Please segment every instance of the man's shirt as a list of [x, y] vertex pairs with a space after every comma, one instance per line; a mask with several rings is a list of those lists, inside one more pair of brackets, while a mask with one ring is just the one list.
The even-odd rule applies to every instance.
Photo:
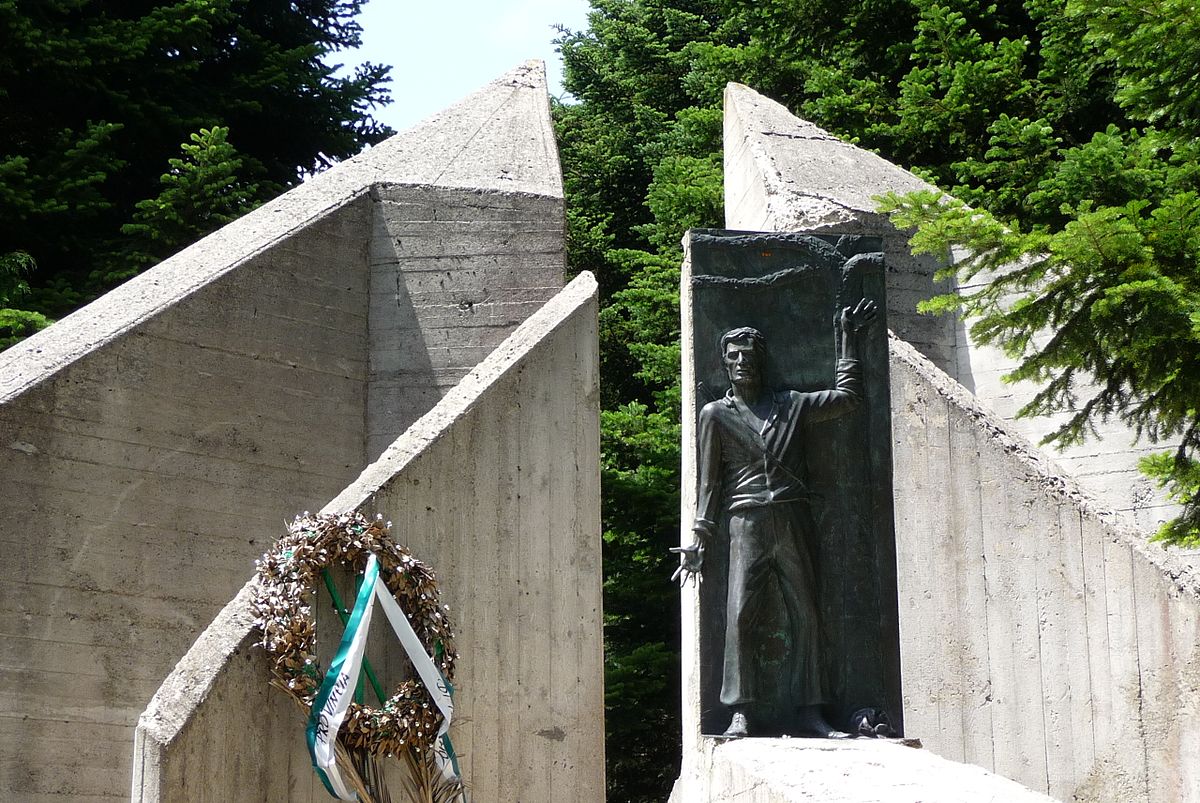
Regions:
[[730, 511], [773, 504], [808, 500], [809, 494], [804, 477], [803, 430], [811, 423], [836, 417], [858, 406], [862, 398], [862, 372], [858, 360], [839, 359], [836, 368], [835, 387], [813, 392], [785, 390], [773, 393], [771, 412], [759, 428], [754, 417], [734, 397], [731, 388], [724, 398], [706, 404], [699, 415], [699, 487], [697, 504], [696, 527], [715, 533], [723, 506]]

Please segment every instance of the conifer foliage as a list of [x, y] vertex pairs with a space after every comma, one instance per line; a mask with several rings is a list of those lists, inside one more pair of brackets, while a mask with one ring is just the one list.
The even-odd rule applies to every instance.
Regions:
[[18, 265], [22, 290], [0, 294], [0, 338], [19, 334], [4, 315], [24, 311], [23, 326], [36, 328], [44, 317], [61, 315], [217, 226], [226, 219], [298, 182], [302, 175], [349, 156], [388, 133], [368, 115], [373, 105], [384, 102], [387, 68], [365, 63], [349, 78], [334, 76], [333, 53], [359, 43], [358, 0], [160, 0], [156, 2], [99, 2], [95, 0], [0, 0], [0, 258], [6, 266]]
[[[1196, 178], [1200, 23], [1184, 0], [1012, 0], [987, 4], [955, 0], [593, 0], [588, 30], [561, 32], [567, 87], [577, 101], [555, 109], [567, 192], [570, 264], [596, 272], [601, 286], [602, 393], [609, 800], [663, 800], [678, 769], [677, 593], [666, 581], [672, 563], [665, 550], [679, 538], [678, 242], [688, 226], [721, 226], [721, 94], [726, 81], [739, 81], [781, 101], [802, 117], [917, 172], [972, 206], [944, 205], [939, 194], [886, 200], [900, 224], [921, 227], [913, 245], [942, 252], [964, 244], [980, 256], [962, 267], [968, 272], [1020, 265], [978, 296], [933, 300], [928, 312], [964, 307], [976, 320], [976, 333], [1022, 359], [1015, 376], [1044, 383], [1026, 414], [1071, 412], [1053, 439], [1064, 444], [1084, 437], [1105, 417], [1123, 418], [1148, 436], [1182, 438], [1183, 446], [1143, 464], [1189, 507], [1162, 535], [1185, 544], [1200, 538], [1200, 430], [1197, 426], [1200, 392], [1200, 237]], [[1085, 373], [1098, 379], [1099, 396], [1080, 387]]]
[[[944, 296], [924, 305], [929, 312], [962, 308], [974, 321], [972, 332], [981, 341], [999, 345], [1020, 362], [1009, 378], [1034, 381], [1042, 388], [1019, 415], [1065, 414], [1065, 422], [1045, 439], [1064, 446], [1086, 440], [1098, 424], [1116, 418], [1132, 426], [1145, 441], [1174, 440], [1179, 446], [1142, 459], [1140, 466], [1182, 506], [1182, 514], [1159, 529], [1158, 538], [1179, 545], [1200, 546], [1200, 140], [1200, 105], [1192, 77], [1200, 70], [1199, 23], [1190, 4], [1172, 0], [1147, 4], [1105, 0], [1069, 0], [1039, 23], [1046, 31], [1073, 30], [1069, 60], [1087, 75], [1102, 75], [1110, 113], [1087, 129], [1069, 130], [1061, 117], [1045, 115], [1016, 135], [994, 127], [987, 149], [962, 174], [968, 186], [956, 192], [975, 209], [925, 193], [885, 200], [898, 224], [918, 227], [913, 246], [940, 255], [957, 246], [974, 255], [947, 274], [969, 278], [984, 270], [992, 279], [984, 289], [965, 296]], [[1068, 93], [1061, 83], [1039, 88], [1042, 108], [1068, 108]], [[1062, 51], [1069, 43], [1060, 34], [1056, 46]]]

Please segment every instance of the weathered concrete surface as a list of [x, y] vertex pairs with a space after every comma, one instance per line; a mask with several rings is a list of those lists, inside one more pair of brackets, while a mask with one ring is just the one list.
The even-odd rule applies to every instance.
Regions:
[[[0, 570], [0, 798], [27, 801], [114, 798], [128, 793], [128, 743], [136, 717], [164, 675], [239, 583], [285, 517], [314, 498], [327, 497], [361, 470], [366, 371], [366, 247], [370, 209], [363, 197], [250, 255], [240, 267], [179, 298], [170, 291], [173, 264], [138, 283], [162, 292], [162, 308], [5, 398], [1, 404], [0, 533], [7, 557]], [[86, 345], [63, 340], [103, 315], [117, 323], [125, 291], [70, 319], [0, 356], [0, 377], [22, 376], [32, 361]]]
[[522, 321], [562, 287], [565, 267], [563, 189], [543, 70], [539, 62], [529, 62], [459, 103], [363, 155], [397, 166], [375, 188], [376, 213], [370, 245], [370, 379], [368, 391], [367, 458], [372, 460], [510, 333]]
[[1065, 801], [1200, 801], [1200, 732], [1193, 726], [1200, 714], [1200, 572], [1128, 527], [1037, 451], [908, 345], [893, 339], [891, 360], [898, 562], [906, 730], [944, 757], [975, 763]]
[[[394, 536], [435, 568], [456, 626], [459, 652], [454, 739], [474, 801], [602, 801], [604, 790], [602, 642], [600, 567], [597, 314], [596, 285], [585, 273], [523, 324], [324, 509], [381, 512], [395, 521]], [[134, 801], [326, 800], [305, 758], [302, 714], [280, 693], [268, 689], [265, 662], [253, 641], [245, 591], [231, 602], [169, 677], [139, 721], [135, 757]], [[384, 678], [397, 668], [398, 647], [384, 660]]]
[[309, 180], [112, 291], [98, 301], [60, 321], [49, 330], [3, 352], [4, 371], [0, 376], [0, 404], [22, 389], [44, 382], [50, 375], [99, 346], [123, 334], [226, 273], [241, 268], [247, 259], [380, 185], [397, 184], [464, 189], [479, 194], [494, 192], [562, 198], [562, 182], [549, 115], [544, 72], [539, 62], [528, 62], [440, 113]]
[[[1117, 419], [1096, 424], [1096, 434], [1085, 443], [1062, 451], [1054, 450], [1053, 459], [1060, 469], [1079, 480], [1088, 490], [1107, 505], [1120, 511], [1130, 523], [1145, 533], [1152, 533], [1164, 522], [1178, 513], [1179, 507], [1168, 500], [1155, 486], [1154, 482], [1137, 470], [1137, 461], [1143, 456], [1175, 448], [1176, 442], [1139, 442], [1131, 429]], [[955, 378], [1013, 430], [1035, 443], [1069, 419], [1066, 413], [1029, 419], [1016, 417], [1019, 410], [1030, 401], [1039, 388], [1032, 382], [1008, 383], [1002, 377], [1017, 367], [1017, 362], [997, 347], [977, 343], [961, 328], [958, 340]], [[1084, 376], [1077, 384], [1075, 392], [1081, 404], [1098, 392], [1100, 387], [1089, 384]], [[978, 291], [979, 285], [973, 282], [958, 285], [961, 293]], [[1048, 341], [1052, 333], [1044, 332], [1034, 339], [1041, 342]], [[1190, 551], [1190, 560], [1200, 565], [1196, 551]]]
[[[998, 349], [972, 343], [962, 323], [951, 316], [926, 316], [915, 313], [917, 303], [951, 287], [932, 279], [941, 262], [929, 255], [913, 256], [908, 250], [907, 233], [896, 230], [887, 217], [876, 213], [874, 197], [889, 191], [901, 193], [935, 188], [880, 157], [842, 141], [814, 125], [793, 116], [785, 107], [739, 84], [729, 84], [725, 97], [725, 171], [726, 227], [733, 229], [772, 231], [814, 231], [870, 234], [882, 237], [888, 271], [888, 309], [891, 329], [972, 392], [1023, 436], [1036, 443], [1060, 424], [1056, 418], [1015, 419], [1015, 412], [1032, 398], [1037, 389], [1032, 383], [1008, 384], [1000, 380], [1015, 364]], [[1138, 458], [1152, 449], [1149, 444], [1134, 445], [1133, 432], [1116, 421], [1100, 428], [1100, 437], [1055, 455], [1059, 464], [1103, 501], [1149, 532], [1175, 510], [1136, 468]]]
[[254, 646], [248, 583], [200, 636], [154, 696], [134, 732], [132, 800], [199, 801], [203, 803], [242, 800], [315, 802], [329, 797], [314, 773], [303, 737], [304, 721], [294, 701], [266, 683], [270, 670], [266, 653]]
[[960, 803], [967, 800], [979, 803], [1050, 803], [1051, 798], [974, 766], [951, 762], [927, 751], [880, 740], [750, 739], [728, 742], [704, 739], [697, 759], [688, 765], [674, 789], [669, 803], [798, 803], [804, 801], [827, 803]]
[[0, 570], [0, 800], [102, 800], [128, 794], [129, 739], [139, 711], [196, 635], [237, 589], [281, 521], [346, 487], [398, 426], [386, 418], [400, 408], [411, 422], [561, 284], [563, 228], [561, 186], [541, 69], [527, 63], [448, 110], [309, 181], [201, 241], [0, 356], [0, 536], [9, 557]]
[[[369, 251], [371, 294], [369, 310], [370, 369], [367, 415], [367, 459], [374, 459], [512, 331], [523, 320], [562, 287], [565, 266], [563, 197], [513, 192], [502, 193], [452, 188], [380, 185], [373, 191], [377, 212]], [[544, 116], [544, 133], [551, 138], [548, 115]], [[557, 164], [548, 163], [545, 169], [557, 172]]]

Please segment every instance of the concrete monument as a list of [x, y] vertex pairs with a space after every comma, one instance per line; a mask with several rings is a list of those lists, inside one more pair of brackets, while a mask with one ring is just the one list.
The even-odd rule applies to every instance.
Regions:
[[[308, 180], [0, 355], [0, 536], [7, 558], [0, 567], [0, 801], [128, 800], [146, 800], [256, 800], [294, 803], [330, 799], [310, 769], [296, 707], [266, 684], [265, 664], [250, 647], [250, 613], [243, 595], [211, 631], [197, 638], [253, 571], [253, 564], [288, 517], [338, 496], [334, 509], [386, 513], [406, 525], [405, 542], [436, 566], [459, 625], [458, 747], [477, 800], [599, 800], [604, 786], [594, 291], [585, 280], [517, 340], [508, 339], [561, 291], [565, 264], [562, 185], [543, 67], [529, 62], [408, 130]], [[474, 371], [499, 349], [493, 372], [510, 372], [511, 384], [483, 380]], [[518, 647], [527, 642], [561, 646], [533, 657]], [[524, 411], [511, 399], [536, 398]]]
[[[734, 738], [757, 734], [838, 737], [854, 709], [876, 706], [898, 710], [890, 504], [876, 493], [890, 490], [885, 464], [872, 466], [872, 455], [887, 454], [886, 356], [875, 328], [883, 265], [873, 238], [695, 232], [691, 236], [693, 338], [697, 377], [696, 488], [692, 543], [681, 548], [680, 576], [704, 575], [701, 595], [702, 731]], [[870, 406], [863, 370], [875, 359]], [[728, 387], [721, 397], [707, 389]]]
[[[713, 594], [721, 545], [705, 554], [704, 584], [685, 587], [682, 621], [683, 763], [671, 803], [900, 800], [953, 801], [965, 799], [1200, 802], [1200, 694], [1200, 576], [1189, 557], [1146, 542], [1145, 534], [1122, 524], [1122, 514], [1150, 523], [1162, 508], [1141, 500], [1135, 453], [1106, 433], [1077, 452], [1050, 456], [1033, 445], [1053, 420], [1010, 421], [1020, 390], [1000, 382], [1004, 366], [971, 346], [958, 320], [916, 314], [916, 302], [940, 291], [933, 278], [939, 260], [908, 254], [908, 236], [875, 211], [873, 196], [928, 187], [919, 178], [792, 115], [783, 105], [733, 83], [725, 95], [725, 222], [729, 228], [774, 231], [819, 230], [830, 243], [843, 233], [877, 235], [886, 260], [887, 363], [874, 362], [880, 323], [863, 339], [866, 404], [812, 432], [815, 439], [866, 426], [871, 450], [866, 470], [875, 471], [876, 448], [883, 446], [894, 462], [895, 575], [882, 574], [878, 585], [896, 581], [899, 602], [883, 616], [900, 615], [904, 728], [928, 749], [916, 751], [885, 740], [712, 739], [730, 720], [719, 700], [722, 632], [711, 625], [724, 614], [724, 598]], [[715, 346], [722, 331], [765, 316], [749, 302], [727, 315], [690, 276], [717, 274], [704, 248], [692, 242], [682, 284], [684, 443], [694, 444], [699, 411], [708, 400], [697, 382], [726, 382]], [[879, 620], [840, 617], [829, 609], [837, 594], [818, 597], [829, 636], [837, 699], [869, 699], [855, 671], [876, 672], [863, 640], [841, 623], [878, 635]], [[832, 553], [828, 498], [818, 507], [817, 579], [827, 583], [831, 559], [854, 594], [870, 594], [869, 573], [859, 569], [865, 542], [851, 537]], [[682, 542], [691, 543], [697, 473], [695, 448], [683, 451]], [[879, 437], [871, 410], [880, 390], [874, 373], [890, 373], [890, 432]], [[771, 387], [827, 387], [834, 377], [832, 354], [822, 379], [770, 380]], [[797, 333], [764, 331], [778, 365]], [[858, 731], [880, 725], [868, 704], [845, 724]], [[778, 293], [743, 294], [761, 306], [778, 306]], [[830, 324], [826, 316], [814, 336], [826, 343]], [[814, 487], [826, 482], [825, 470], [808, 475]], [[897, 728], [897, 709], [884, 705]]]

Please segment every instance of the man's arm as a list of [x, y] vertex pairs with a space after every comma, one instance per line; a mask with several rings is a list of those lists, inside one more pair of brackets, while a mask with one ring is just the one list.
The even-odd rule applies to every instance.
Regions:
[[877, 317], [877, 306], [874, 301], [863, 298], [859, 300], [853, 308], [848, 306], [843, 308], [838, 317], [838, 322], [841, 332], [841, 341], [840, 360], [858, 360], [857, 336], [859, 332], [870, 328], [873, 324]]
[[877, 318], [877, 307], [875, 302], [862, 298], [852, 307], [843, 307], [836, 320], [841, 333], [841, 342], [833, 389], [799, 394], [804, 413], [809, 423], [837, 417], [857, 407], [863, 398], [863, 376], [858, 354], [858, 339], [860, 332], [869, 328]]
[[697, 435], [698, 451], [697, 474], [698, 472], [696, 514], [693, 530], [710, 534], [715, 533], [723, 502], [721, 495], [722, 487], [722, 476], [721, 471], [722, 457], [721, 442], [717, 424], [717, 412], [714, 406], [706, 405], [700, 412]]
[[711, 542], [715, 534], [721, 507], [721, 454], [720, 441], [716, 426], [714, 410], [707, 406], [700, 413], [697, 440], [699, 447], [696, 515], [693, 527], [693, 541], [690, 545], [673, 548], [669, 551], [680, 554], [680, 565], [673, 575], [672, 580], [682, 577], [682, 583], [690, 577], [700, 580], [706, 543]]

